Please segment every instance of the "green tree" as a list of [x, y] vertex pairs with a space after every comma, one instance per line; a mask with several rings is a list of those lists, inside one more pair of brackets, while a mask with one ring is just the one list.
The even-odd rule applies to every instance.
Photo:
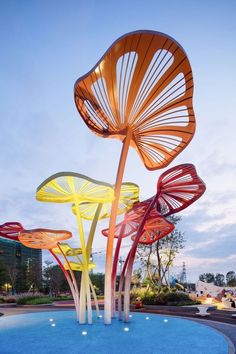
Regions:
[[134, 270], [131, 280], [131, 282], [132, 286], [137, 287], [139, 287], [141, 285], [142, 273], [140, 268], [135, 270]]
[[[64, 275], [62, 271], [58, 265], [50, 265], [46, 267], [45, 267], [43, 271], [43, 281], [45, 292], [48, 293], [53, 296], [58, 296], [61, 292], [70, 291], [68, 284]], [[77, 271], [75, 274], [78, 273]]]
[[90, 278], [95, 289], [98, 294], [101, 295], [103, 294], [104, 287], [104, 283], [105, 275], [104, 273], [90, 273]]
[[28, 291], [27, 274], [27, 266], [24, 264], [17, 267], [17, 275], [15, 285], [15, 289], [17, 293], [20, 293]]
[[228, 272], [227, 272], [226, 276], [226, 280], [227, 286], [232, 287], [236, 286], [236, 273], [234, 271], [230, 271]]
[[225, 285], [225, 278], [223, 274], [217, 273], [216, 272], [214, 284], [217, 286], [221, 286], [221, 287]]
[[215, 277], [213, 273], [204, 273], [199, 275], [199, 280], [207, 283], [214, 283], [215, 279]]
[[[173, 232], [162, 239], [157, 241], [150, 245], [139, 245], [137, 253], [138, 257], [145, 272], [144, 278], [148, 277], [150, 287], [160, 286], [163, 284], [170, 286], [170, 268], [172, 265], [175, 258], [181, 249], [183, 249], [185, 240], [183, 233], [176, 228]], [[168, 218], [170, 222], [174, 223], [175, 225], [182, 219], [178, 216], [172, 216]]]
[[11, 283], [12, 289], [12, 293], [15, 294], [16, 292], [16, 287], [17, 279], [19, 272], [19, 270], [14, 263], [13, 265], [6, 264], [6, 270], [9, 280], [10, 285]]

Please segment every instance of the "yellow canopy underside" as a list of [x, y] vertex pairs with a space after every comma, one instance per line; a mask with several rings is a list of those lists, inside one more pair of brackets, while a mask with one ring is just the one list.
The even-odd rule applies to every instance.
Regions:
[[61, 203], [68, 202], [75, 202], [80, 203], [84, 202], [101, 203], [111, 202], [114, 198], [114, 190], [112, 186], [107, 183], [103, 183], [99, 181], [94, 180], [86, 176], [80, 174], [69, 172], [56, 173], [58, 174], [53, 175], [46, 180], [37, 188], [36, 199], [40, 201]]
[[[61, 250], [59, 249], [59, 247], [53, 248], [53, 252], [57, 254], [62, 254], [62, 253], [63, 252], [66, 256], [74, 256], [82, 254], [82, 249], [80, 248], [74, 248], [70, 247], [70, 245], [66, 243], [61, 243], [60, 245]], [[60, 251], [63, 250], [62, 251], [62, 252]]]
[[[139, 188], [136, 184], [130, 183], [123, 183], [121, 189], [117, 214], [120, 215], [126, 212], [130, 209], [132, 208], [133, 204], [138, 202], [139, 200]], [[89, 220], [93, 220], [94, 217], [97, 209], [98, 203], [80, 203], [79, 206], [80, 216], [85, 219]], [[109, 218], [111, 214], [111, 208], [112, 204], [111, 202], [107, 202], [102, 204], [101, 213], [100, 211], [99, 218], [100, 220], [105, 218]], [[72, 205], [72, 210], [75, 215], [76, 211], [75, 204]]]
[[[69, 262], [70, 266], [73, 271], [83, 271], [83, 265], [79, 264], [81, 263], [73, 262]], [[90, 270], [94, 269], [96, 267], [95, 263], [89, 263], [88, 268]], [[66, 270], [69, 270], [69, 267], [67, 263], [65, 263], [64, 266]]]

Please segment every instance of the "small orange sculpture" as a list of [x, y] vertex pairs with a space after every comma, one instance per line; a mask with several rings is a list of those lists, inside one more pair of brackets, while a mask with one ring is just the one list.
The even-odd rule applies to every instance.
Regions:
[[[25, 246], [30, 248], [41, 249], [47, 249], [52, 255], [56, 260], [58, 264], [63, 272], [66, 278], [70, 288], [74, 300], [77, 316], [78, 321], [79, 319], [79, 293], [77, 283], [74, 274], [66, 256], [63, 250], [63, 247], [60, 246], [60, 241], [66, 240], [72, 237], [72, 233], [68, 231], [64, 230], [55, 230], [39, 228], [38, 229], [26, 230], [23, 229], [19, 234], [18, 238], [21, 243]], [[56, 254], [55, 250], [59, 250], [63, 257], [67, 265], [67, 269], [66, 269]], [[70, 275], [68, 274], [67, 270], [68, 268]]]
[[54, 248], [58, 246], [58, 242], [66, 240], [72, 237], [72, 233], [68, 231], [62, 230], [55, 230], [39, 228], [38, 229], [26, 230], [21, 231], [19, 234], [19, 241], [24, 245], [30, 248], [43, 249], [50, 249]]

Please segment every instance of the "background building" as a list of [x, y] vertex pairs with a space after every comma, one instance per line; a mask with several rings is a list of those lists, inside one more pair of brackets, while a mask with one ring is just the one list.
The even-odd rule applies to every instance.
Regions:
[[[28, 248], [24, 246], [20, 243], [15, 241], [7, 240], [0, 237], [0, 284], [1, 288], [7, 292], [11, 289], [14, 293], [15, 291], [20, 292], [32, 290], [32, 291], [37, 290], [41, 287], [42, 277], [42, 251], [40, 250]], [[9, 286], [5, 285], [9, 283]]]

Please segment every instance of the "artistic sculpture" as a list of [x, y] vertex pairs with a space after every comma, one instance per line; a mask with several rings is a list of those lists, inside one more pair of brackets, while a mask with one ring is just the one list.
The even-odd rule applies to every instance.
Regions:
[[[86, 307], [87, 309], [88, 323], [92, 324], [92, 311], [89, 276], [89, 260], [97, 223], [101, 213], [101, 218], [109, 216], [110, 205], [114, 198], [114, 189], [112, 185], [94, 180], [86, 176], [76, 173], [65, 172], [55, 174], [44, 181], [37, 189], [37, 200], [46, 202], [67, 203], [73, 203], [72, 209], [77, 218], [78, 230], [82, 253], [82, 274], [80, 291], [79, 318], [79, 323], [86, 323]], [[130, 183], [123, 183], [121, 187], [121, 193], [118, 202], [118, 207], [119, 213], [124, 212], [132, 207], [133, 203], [138, 201], [139, 189], [137, 185]], [[92, 221], [88, 239], [86, 244], [84, 233], [82, 219], [84, 215], [86, 219], [91, 219]]]
[[[41, 249], [45, 249], [49, 250], [52, 255], [55, 259], [63, 272], [66, 278], [71, 291], [74, 300], [77, 316], [78, 321], [79, 319], [79, 308], [78, 306], [79, 294], [75, 277], [70, 266], [67, 269], [56, 255], [56, 250], [60, 248], [60, 254], [62, 254], [67, 265], [68, 264], [68, 260], [64, 251], [63, 250], [63, 244], [60, 243], [60, 241], [66, 240], [72, 237], [72, 235], [69, 231], [61, 230], [41, 229], [25, 230], [21, 224], [17, 222], [8, 222], [0, 226], [0, 236], [5, 238], [20, 242], [25, 246], [30, 248]], [[73, 249], [68, 246], [71, 251]], [[77, 250], [79, 249], [75, 249], [74, 254]], [[67, 271], [67, 270], [69, 270], [70, 276]], [[81, 253], [81, 249], [80, 251], [76, 253]]]
[[[136, 250], [144, 231], [153, 229], [159, 231], [159, 238], [162, 238], [173, 230], [163, 217], [174, 213], [184, 209], [198, 199], [204, 193], [206, 188], [204, 183], [197, 175], [195, 168], [192, 164], [184, 164], [172, 168], [163, 173], [159, 178], [157, 185], [157, 194], [153, 197], [133, 207], [133, 211], [136, 212], [140, 219], [141, 220], [131, 249], [124, 267], [126, 268], [125, 285], [124, 308], [125, 321], [129, 321], [129, 297], [132, 271]], [[157, 221], [160, 218], [162, 214], [162, 221], [158, 226]], [[122, 283], [120, 286], [120, 292], [122, 289]], [[141, 218], [140, 213], [144, 213]], [[168, 227], [170, 228], [168, 232]]]
[[66, 278], [70, 288], [74, 300], [77, 316], [78, 321], [79, 319], [79, 293], [76, 280], [73, 272], [70, 266], [68, 268], [70, 275], [68, 273], [66, 269], [60, 260], [57, 256], [53, 249], [58, 248], [63, 256], [67, 265], [69, 263], [64, 252], [60, 245], [60, 241], [63, 241], [71, 238], [72, 236], [71, 232], [63, 230], [39, 229], [34, 229], [32, 230], [22, 230], [19, 234], [19, 241], [25, 246], [30, 248], [41, 249], [45, 249], [49, 250], [52, 255], [55, 259], [63, 272]]
[[[74, 95], [76, 107], [88, 128], [101, 137], [119, 139], [122, 143], [122, 149], [116, 177], [115, 185], [94, 180], [81, 174], [68, 172], [57, 173], [43, 182], [37, 189], [37, 200], [45, 202], [70, 203], [77, 220], [80, 248], [72, 248], [69, 244], [58, 242], [72, 236], [70, 232], [43, 229], [25, 230], [20, 223], [7, 223], [0, 226], [0, 236], [20, 241], [28, 247], [48, 249], [57, 261], [65, 275], [70, 286], [74, 300], [79, 323], [92, 323], [91, 291], [95, 302], [98, 317], [99, 311], [96, 295], [88, 273], [95, 265], [89, 261], [98, 220], [109, 218], [109, 227], [101, 231], [107, 239], [105, 278], [105, 307], [104, 322], [109, 325], [116, 312], [115, 299], [115, 290], [117, 267], [121, 244], [124, 237], [131, 237], [133, 243], [124, 264], [120, 278], [118, 300], [119, 319], [122, 319], [122, 294], [124, 285], [124, 320], [129, 321], [130, 288], [133, 265], [138, 244], [150, 244], [173, 232], [174, 225], [166, 218], [174, 213], [181, 211], [198, 199], [205, 192], [205, 186], [192, 164], [183, 164], [169, 169], [159, 176], [155, 196], [139, 203], [139, 187], [132, 183], [122, 183], [129, 146], [135, 148], [147, 170], [155, 170], [167, 167], [190, 142], [195, 132], [195, 119], [192, 105], [193, 83], [191, 67], [183, 48], [172, 38], [162, 33], [151, 31], [137, 31], [125, 35], [115, 41], [92, 70], [77, 80], [74, 87]], [[85, 238], [82, 219], [91, 220], [91, 226], [87, 241]], [[73, 271], [82, 271], [80, 293]], [[125, 214], [123, 221], [116, 224], [117, 215]], [[114, 237], [117, 241], [113, 259]], [[63, 257], [65, 262], [64, 266], [58, 257]]]
[[187, 57], [181, 46], [172, 38], [162, 33], [151, 31], [137, 31], [123, 36], [114, 43], [90, 72], [76, 81], [74, 90], [75, 102], [78, 110], [86, 124], [93, 132], [102, 137], [118, 138], [123, 144], [115, 185], [115, 197], [112, 207], [109, 229], [106, 258], [105, 281], [105, 324], [111, 323], [111, 277], [113, 246], [118, 201], [128, 150], [130, 145], [135, 148], [146, 167], [150, 170], [156, 170], [167, 166], [188, 144], [192, 139], [195, 129], [195, 122], [192, 104], [193, 84], [191, 68]]

